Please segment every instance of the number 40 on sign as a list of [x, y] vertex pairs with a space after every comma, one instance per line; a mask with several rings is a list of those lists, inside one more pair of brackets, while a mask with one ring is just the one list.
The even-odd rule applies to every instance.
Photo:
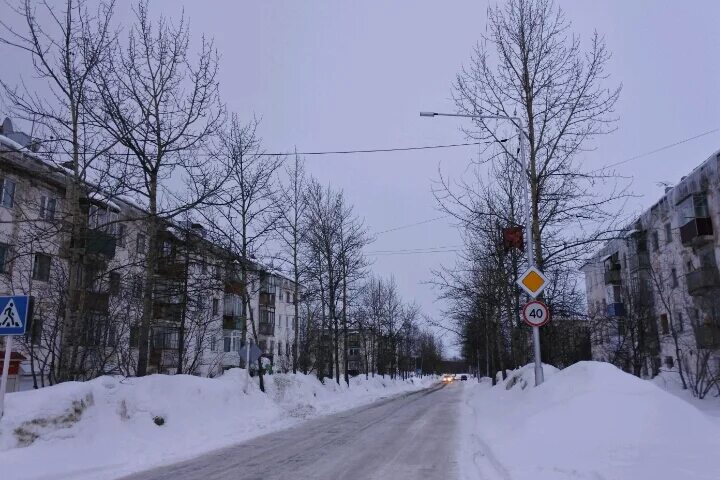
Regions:
[[550, 320], [550, 313], [548, 308], [542, 301], [531, 301], [524, 306], [522, 312], [524, 321], [529, 325], [535, 327], [539, 327], [547, 324]]

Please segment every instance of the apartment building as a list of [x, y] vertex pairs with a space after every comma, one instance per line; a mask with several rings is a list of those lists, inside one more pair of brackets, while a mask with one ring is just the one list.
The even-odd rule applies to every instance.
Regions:
[[[48, 162], [33, 151], [35, 143], [30, 137], [14, 130], [11, 120], [6, 119], [0, 131], [0, 294], [29, 294], [36, 298], [33, 330], [18, 342], [22, 354], [28, 359], [21, 367], [22, 388], [50, 384], [60, 356], [71, 349], [77, 360], [79, 378], [104, 374], [134, 375], [137, 360], [147, 244], [144, 209], [131, 198], [109, 195], [93, 185], [87, 185], [87, 230], [82, 243], [86, 256], [79, 284], [70, 289], [67, 257], [78, 241], [70, 235], [65, 200], [71, 179], [66, 168]], [[291, 366], [295, 326], [293, 284], [291, 280], [255, 261], [239, 258], [209, 240], [201, 224], [181, 221], [164, 224], [155, 279], [152, 326], [149, 337], [148, 372], [173, 374], [179, 372], [213, 377], [226, 369], [244, 365], [238, 353], [251, 327], [246, 320], [252, 317], [260, 345], [268, 360], [284, 370]], [[84, 314], [75, 333], [63, 328], [68, 302], [82, 303]], [[241, 298], [246, 285], [250, 298], [250, 313]]]
[[720, 152], [716, 152], [674, 186], [666, 188], [664, 195], [649, 209], [644, 212], [615, 239], [607, 243], [581, 268], [585, 275], [588, 310], [593, 325], [592, 350], [594, 359], [612, 362], [627, 371], [642, 376], [654, 376], [662, 370], [677, 372], [681, 364], [684, 376], [691, 383], [720, 375], [720, 279], [718, 267], [720, 241], [717, 230], [720, 225]]

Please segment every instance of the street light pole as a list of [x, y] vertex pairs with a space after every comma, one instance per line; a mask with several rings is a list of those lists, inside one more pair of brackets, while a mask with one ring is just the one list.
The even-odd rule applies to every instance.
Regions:
[[[512, 122], [517, 126], [520, 155], [521, 174], [527, 175], [527, 182], [525, 182], [523, 203], [526, 217], [525, 233], [528, 264], [529, 268], [535, 266], [535, 257], [533, 249], [532, 234], [532, 213], [530, 207], [531, 203], [530, 196], [530, 185], [531, 179], [528, 172], [525, 151], [524, 140], [526, 136], [524, 132], [522, 119], [519, 117], [515, 117], [500, 115], [479, 115], [457, 114], [430, 112], [420, 112], [420, 117], [434, 117], [439, 116], [454, 117], [458, 117], [487, 120], [508, 120]], [[537, 386], [543, 383], [544, 379], [544, 374], [541, 361], [540, 334], [538, 326], [532, 326], [533, 337], [534, 355], [535, 385]]]

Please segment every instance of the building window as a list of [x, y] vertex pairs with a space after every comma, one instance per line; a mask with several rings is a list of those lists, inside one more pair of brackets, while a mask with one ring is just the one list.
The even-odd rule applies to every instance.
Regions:
[[653, 251], [657, 251], [659, 248], [659, 235], [657, 231], [655, 229], [652, 234], [652, 239]]
[[129, 341], [131, 347], [139, 348], [139, 325], [135, 324], [134, 324], [130, 326], [129, 338], [130, 336]]
[[291, 355], [291, 352], [290, 343], [287, 343], [286, 346], [286, 355], [289, 356]]
[[666, 356], [665, 361], [666, 366], [670, 369], [674, 368], [674, 358], [671, 356]]
[[0, 205], [7, 208], [12, 208], [14, 205], [14, 195], [16, 187], [16, 183], [12, 180], [5, 178], [0, 178]]
[[217, 315], [219, 312], [219, 299], [215, 298], [213, 298], [212, 303], [212, 313], [213, 315]]
[[40, 202], [40, 218], [50, 221], [54, 220], [55, 216], [57, 200], [46, 196], [42, 196]]
[[142, 298], [143, 294], [143, 280], [140, 275], [136, 275], [133, 279], [132, 286], [132, 297], [138, 299]]
[[32, 279], [39, 281], [49, 281], [50, 275], [51, 256], [44, 254], [35, 254], [33, 265]]
[[668, 223], [666, 224], [665, 225], [665, 229], [666, 243], [671, 243], [672, 241], [672, 232], [671, 225], [672, 224]]
[[674, 268], [672, 268], [671, 271], [671, 284], [673, 288], [679, 287], [678, 286], [678, 281], [677, 270]]
[[9, 265], [10, 261], [11, 249], [10, 245], [6, 244], [0, 244], [0, 273], [9, 273]]
[[117, 226], [116, 233], [116, 237], [117, 245], [120, 246], [124, 247], [125, 245], [126, 231], [126, 226], [125, 224], [119, 223]]
[[120, 292], [120, 288], [121, 278], [119, 272], [109, 272], [109, 293], [112, 295], [118, 295]]
[[166, 258], [174, 256], [173, 255], [173, 243], [167, 240], [163, 242], [161, 249], [161, 256]]
[[217, 341], [215, 336], [214, 335], [210, 337], [210, 350], [213, 352], [215, 352], [217, 348]]
[[675, 323], [678, 332], [683, 332], [684, 330], [684, 320], [681, 312], [677, 311], [676, 313], [675, 311]]
[[227, 353], [231, 351], [231, 345], [232, 341], [231, 337], [227, 336], [223, 337], [224, 344], [223, 346], [224, 346], [223, 350]]
[[667, 314], [661, 314], [660, 317], [660, 321], [662, 334], [666, 335], [669, 334], [669, 327], [668, 318]]
[[146, 246], [146, 238], [144, 234], [139, 233], [137, 234], [136, 243], [136, 248], [137, 252], [142, 253], [144, 253]]

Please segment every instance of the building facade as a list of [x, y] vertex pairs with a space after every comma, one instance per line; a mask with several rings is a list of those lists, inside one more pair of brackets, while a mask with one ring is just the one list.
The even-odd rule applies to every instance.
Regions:
[[615, 239], [607, 243], [581, 268], [585, 274], [588, 310], [593, 326], [592, 346], [593, 358], [611, 362], [631, 373], [651, 378], [663, 370], [678, 373], [698, 395], [720, 378], [720, 278], [719, 270], [720, 238], [717, 231], [720, 225], [720, 152], [716, 152], [673, 187], [667, 187], [663, 196], [649, 209], [644, 212]]
[[[35, 299], [35, 314], [31, 331], [15, 343], [26, 360], [20, 368], [20, 389], [51, 384], [62, 355], [72, 355], [76, 378], [89, 378], [103, 374], [133, 375], [138, 361], [139, 323], [142, 313], [145, 257], [147, 253], [146, 212], [129, 197], [111, 196], [89, 183], [83, 209], [88, 224], [82, 243], [85, 254], [78, 286], [69, 288], [68, 256], [78, 242], [70, 233], [66, 197], [72, 177], [66, 168], [52, 164], [34, 152], [33, 139], [15, 130], [7, 119], [0, 130], [0, 295], [32, 295]], [[164, 223], [156, 272], [148, 357], [148, 372], [173, 374], [179, 372], [212, 377], [226, 369], [245, 365], [238, 353], [246, 338], [257, 333], [258, 343], [268, 361], [285, 372], [292, 363], [295, 322], [293, 281], [249, 259], [240, 258], [209, 240], [202, 225], [186, 222]], [[75, 331], [64, 328], [68, 301], [84, 306]]]

